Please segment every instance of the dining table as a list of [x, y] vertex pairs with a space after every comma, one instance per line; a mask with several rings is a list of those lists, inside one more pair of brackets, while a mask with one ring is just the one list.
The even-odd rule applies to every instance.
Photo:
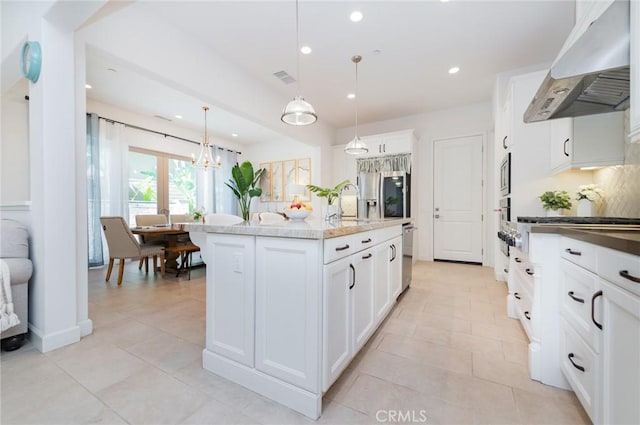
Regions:
[[[165, 247], [174, 247], [178, 245], [179, 236], [184, 236], [189, 234], [182, 224], [174, 224], [172, 225], [138, 226], [131, 228], [131, 232], [136, 235], [139, 235], [143, 237], [154, 236], [154, 237], [163, 236], [165, 239]], [[178, 254], [174, 252], [167, 252], [165, 259], [165, 268], [176, 270], [178, 269], [178, 264], [177, 262]]]

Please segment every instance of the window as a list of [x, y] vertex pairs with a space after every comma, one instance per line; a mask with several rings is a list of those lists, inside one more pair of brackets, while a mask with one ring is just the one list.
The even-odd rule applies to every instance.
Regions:
[[162, 153], [131, 148], [129, 152], [129, 185], [128, 189], [129, 211], [129, 223], [135, 223], [135, 216], [141, 214], [157, 214], [163, 209], [169, 210], [171, 214], [191, 214], [196, 207], [196, 174], [190, 160]]

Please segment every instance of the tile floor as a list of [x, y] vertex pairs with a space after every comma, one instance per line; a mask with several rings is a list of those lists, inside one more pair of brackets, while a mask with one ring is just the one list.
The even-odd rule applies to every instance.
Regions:
[[[1, 424], [123, 424], [302, 424], [315, 422], [299, 414], [202, 369], [201, 354], [204, 344], [205, 312], [204, 268], [193, 270], [192, 280], [170, 277], [164, 280], [139, 272], [134, 262], [127, 266], [123, 287], [103, 282], [105, 269], [89, 271], [89, 310], [95, 332], [75, 344], [43, 355], [27, 344], [18, 351], [1, 354]], [[395, 417], [395, 422], [441, 424], [588, 424], [589, 420], [573, 393], [542, 385], [527, 378], [525, 335], [518, 324], [505, 316], [505, 284], [493, 281], [492, 269], [466, 265], [427, 262], [415, 264], [413, 286], [401, 299], [386, 321], [324, 398], [324, 412], [317, 424], [369, 424], [394, 422], [393, 411], [412, 416]]]

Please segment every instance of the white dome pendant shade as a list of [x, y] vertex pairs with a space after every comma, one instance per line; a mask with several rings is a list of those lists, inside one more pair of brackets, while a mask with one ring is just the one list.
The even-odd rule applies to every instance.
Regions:
[[362, 142], [358, 135], [358, 69], [358, 63], [362, 60], [362, 56], [356, 55], [352, 57], [352, 61], [355, 65], [355, 79], [356, 83], [355, 94], [355, 137], [345, 146], [344, 151], [345, 153], [354, 155], [368, 153], [368, 148], [364, 142]]
[[312, 105], [306, 101], [304, 99], [300, 94], [300, 77], [299, 56], [300, 52], [299, 39], [299, 23], [298, 0], [296, 0], [296, 56], [297, 78], [296, 84], [297, 86], [297, 94], [292, 101], [286, 104], [281, 116], [281, 121], [289, 125], [302, 126], [313, 124], [317, 121], [317, 115]]
[[317, 116], [313, 107], [310, 103], [306, 102], [303, 97], [298, 95], [284, 107], [281, 119], [284, 122], [291, 125], [302, 126], [312, 124], [317, 120]]

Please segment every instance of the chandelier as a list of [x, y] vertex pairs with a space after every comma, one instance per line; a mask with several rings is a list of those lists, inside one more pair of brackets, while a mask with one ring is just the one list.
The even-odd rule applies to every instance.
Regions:
[[197, 168], [208, 170], [209, 167], [214, 168], [219, 168], [221, 164], [220, 156], [217, 153], [217, 146], [213, 146], [213, 151], [209, 141], [207, 130], [207, 112], [210, 108], [207, 106], [203, 106], [205, 117], [204, 136], [200, 146], [200, 152], [197, 161], [194, 154], [192, 154], [192, 165]]

